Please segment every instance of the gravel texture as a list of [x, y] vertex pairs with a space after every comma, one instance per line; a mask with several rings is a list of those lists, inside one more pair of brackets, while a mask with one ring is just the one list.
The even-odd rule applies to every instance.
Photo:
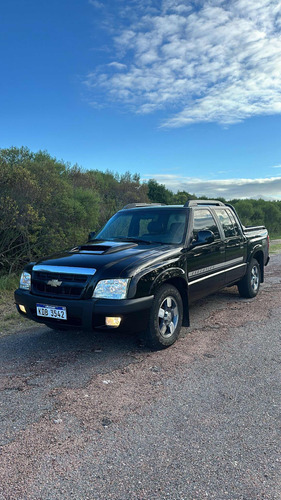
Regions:
[[0, 403], [1, 419], [0, 500], [52, 499], [177, 500], [281, 500], [280, 410], [281, 348], [281, 255], [275, 255], [266, 271], [266, 279], [256, 300], [239, 299], [235, 286], [196, 303], [191, 309], [192, 328], [183, 329], [181, 338], [174, 346], [162, 352], [152, 352], [139, 345], [135, 337], [115, 333], [55, 332], [43, 327], [30, 329], [0, 339], [1, 398]]

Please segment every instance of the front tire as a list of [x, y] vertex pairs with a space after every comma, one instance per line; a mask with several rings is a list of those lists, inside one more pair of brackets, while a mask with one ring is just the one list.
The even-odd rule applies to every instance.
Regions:
[[238, 284], [238, 288], [240, 296], [247, 298], [252, 298], [256, 296], [259, 290], [261, 280], [261, 276], [260, 265], [256, 259], [252, 259], [248, 267], [246, 275], [243, 278]]
[[182, 324], [183, 316], [183, 307], [181, 295], [177, 289], [173, 285], [165, 284], [159, 288], [155, 295], [153, 305], [151, 309], [148, 329], [146, 333], [146, 344], [153, 349], [162, 349], [171, 346], [178, 338]]

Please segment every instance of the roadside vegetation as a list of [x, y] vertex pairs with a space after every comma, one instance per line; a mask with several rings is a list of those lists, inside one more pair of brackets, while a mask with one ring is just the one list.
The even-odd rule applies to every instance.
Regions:
[[0, 276], [0, 337], [4, 334], [14, 333], [17, 329], [22, 328], [29, 326], [34, 326], [33, 322], [32, 322], [27, 319], [20, 316], [17, 311], [14, 303], [14, 299], [13, 295], [16, 288], [18, 288], [19, 280], [19, 274], [13, 274]]

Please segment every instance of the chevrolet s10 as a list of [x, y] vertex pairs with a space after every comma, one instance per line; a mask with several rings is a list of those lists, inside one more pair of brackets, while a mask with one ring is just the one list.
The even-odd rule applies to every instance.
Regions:
[[158, 204], [130, 204], [115, 214], [97, 234], [91, 232], [88, 243], [27, 265], [22, 274], [19, 288], [15, 293], [15, 301], [20, 314], [55, 329], [77, 328], [96, 329], [107, 328], [125, 329], [135, 332], [144, 332], [147, 345], [155, 349], [165, 348], [173, 344], [179, 336], [181, 326], [189, 326], [189, 307], [191, 302], [227, 286], [237, 285], [241, 297], [255, 298], [264, 279], [264, 268], [269, 260], [269, 243], [268, 232], [264, 226], [245, 228], [241, 223], [233, 207], [218, 201], [206, 200], [191, 200], [182, 206], [169, 206]]

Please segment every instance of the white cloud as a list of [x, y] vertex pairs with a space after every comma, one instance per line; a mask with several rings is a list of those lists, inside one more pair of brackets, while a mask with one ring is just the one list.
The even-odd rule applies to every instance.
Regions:
[[109, 62], [108, 66], [117, 70], [124, 70], [128, 67], [126, 65], [115, 61], [110, 63]]
[[210, 198], [224, 197], [225, 199], [244, 198], [254, 198], [277, 199], [281, 200], [281, 177], [276, 177], [252, 179], [246, 179], [208, 180], [203, 180], [199, 178], [179, 176], [180, 175], [166, 174], [155, 174], [157, 175], [147, 174], [143, 180], [147, 180], [152, 178], [174, 192], [181, 191], [186, 191], [197, 196], [206, 196]]
[[103, 91], [105, 99], [126, 104], [137, 113], [149, 113], [162, 109], [166, 110], [170, 115], [161, 125], [168, 127], [177, 127], [196, 122], [218, 122], [226, 125], [240, 121], [252, 116], [281, 113], [281, 0], [210, 0], [206, 2], [194, 2], [195, 7], [191, 8], [192, 4], [183, 0], [163, 0], [159, 8], [155, 8], [155, 2], [133, 2], [130, 8], [120, 0], [120, 19], [126, 16], [126, 22], [112, 38], [114, 45], [114, 60], [108, 73], [106, 65], [97, 69], [87, 76], [86, 81], [92, 92]]
[[89, 4], [93, 5], [95, 8], [99, 9], [104, 8], [104, 7], [103, 3], [97, 0], [89, 0]]

